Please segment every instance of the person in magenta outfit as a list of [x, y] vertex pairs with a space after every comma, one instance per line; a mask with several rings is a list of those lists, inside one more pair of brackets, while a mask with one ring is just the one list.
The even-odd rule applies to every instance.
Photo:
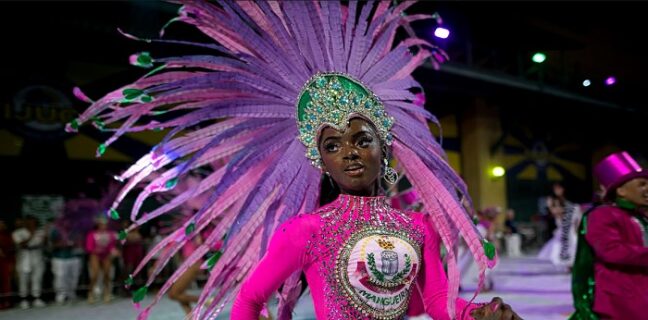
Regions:
[[10, 308], [11, 306], [11, 296], [12, 288], [11, 283], [13, 279], [13, 272], [16, 260], [15, 255], [15, 245], [5, 220], [0, 220], [0, 310]]
[[111, 280], [111, 273], [112, 263], [115, 253], [117, 241], [117, 237], [116, 233], [108, 228], [108, 220], [104, 217], [100, 217], [96, 219], [96, 228], [87, 234], [85, 246], [89, 255], [90, 279], [88, 298], [89, 303], [95, 303], [94, 288], [100, 273], [103, 280], [103, 296], [104, 302], [109, 302], [112, 298], [111, 293], [112, 289]]
[[[634, 159], [626, 152], [620, 152], [611, 155], [600, 162], [594, 169], [594, 174], [606, 191], [604, 203], [594, 209], [587, 215], [583, 224], [586, 243], [590, 246], [593, 253], [593, 281], [587, 281], [586, 277], [582, 277], [587, 284], [580, 286], [578, 282], [574, 283], [576, 312], [571, 319], [647, 319], [646, 306], [648, 306], [648, 217], [644, 209], [648, 206], [648, 171], [640, 167]], [[584, 256], [577, 256], [576, 266], [581, 269], [575, 271], [575, 277], [581, 274], [588, 266], [583, 264]], [[589, 297], [593, 292], [593, 298]]]

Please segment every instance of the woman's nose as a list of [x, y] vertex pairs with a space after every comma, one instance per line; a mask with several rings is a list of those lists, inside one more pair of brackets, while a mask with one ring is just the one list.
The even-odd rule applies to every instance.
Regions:
[[350, 160], [354, 160], [358, 158], [359, 158], [359, 156], [358, 152], [355, 148], [351, 147], [348, 147], [347, 149], [346, 147], [344, 159]]

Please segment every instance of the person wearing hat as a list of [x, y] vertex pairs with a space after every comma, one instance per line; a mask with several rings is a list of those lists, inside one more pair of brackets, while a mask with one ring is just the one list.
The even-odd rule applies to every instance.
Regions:
[[648, 217], [642, 209], [648, 206], [648, 171], [641, 168], [627, 152], [619, 152], [609, 156], [594, 167], [594, 174], [606, 191], [603, 204], [593, 209], [583, 218], [579, 233], [579, 241], [572, 281], [572, 290], [576, 311], [569, 319], [645, 319], [648, 300]]

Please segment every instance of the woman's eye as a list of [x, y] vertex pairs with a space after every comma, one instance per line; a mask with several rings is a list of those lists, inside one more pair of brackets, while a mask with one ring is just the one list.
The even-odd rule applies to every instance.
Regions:
[[330, 143], [332, 144], [326, 144], [325, 146], [325, 150], [328, 152], [334, 152], [338, 150], [338, 145], [334, 143]]
[[361, 147], [366, 147], [370, 145], [373, 141], [373, 139], [369, 137], [363, 137], [358, 141], [358, 145]]

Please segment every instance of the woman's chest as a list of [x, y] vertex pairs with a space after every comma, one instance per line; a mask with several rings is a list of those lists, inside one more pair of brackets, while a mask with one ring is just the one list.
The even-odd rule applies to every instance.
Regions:
[[354, 313], [365, 315], [371, 318], [398, 319], [406, 312], [409, 303], [410, 291], [412, 285], [416, 279], [422, 263], [422, 237], [416, 228], [403, 228], [399, 229], [382, 226], [365, 225], [345, 236], [335, 235], [328, 235], [332, 247], [328, 255], [323, 256], [320, 262], [320, 271], [325, 273], [329, 289], [328, 300], [337, 301], [341, 304], [349, 307], [344, 316], [354, 316]]
[[97, 247], [102, 248], [106, 247], [110, 244], [111, 240], [111, 234], [107, 232], [96, 232], [94, 235], [94, 239], [97, 246]]

